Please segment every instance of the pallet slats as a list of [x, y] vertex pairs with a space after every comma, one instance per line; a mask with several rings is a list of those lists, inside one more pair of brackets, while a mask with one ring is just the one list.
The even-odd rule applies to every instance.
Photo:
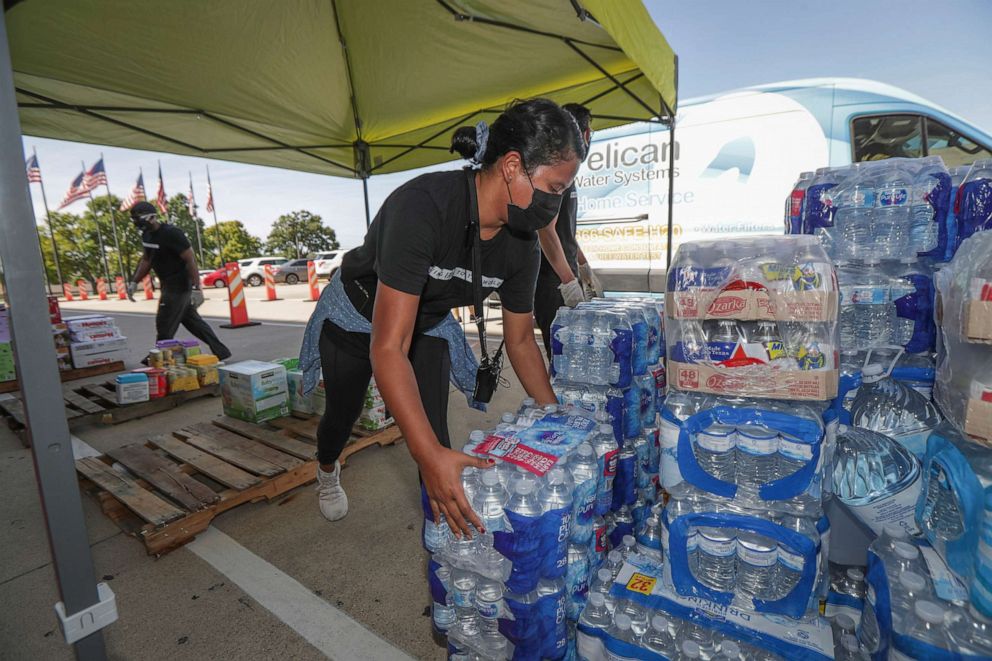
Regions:
[[112, 495], [141, 518], [154, 525], [162, 525], [185, 515], [185, 513], [144, 488], [128, 476], [119, 473], [105, 463], [95, 458], [84, 458], [76, 462], [77, 470]]
[[239, 490], [244, 490], [260, 483], [261, 479], [211, 455], [187, 444], [175, 438], [167, 436], [156, 436], [149, 439], [153, 444], [177, 459], [192, 466], [212, 479], [228, 487]]
[[243, 451], [240, 446], [221, 440], [203, 435], [185, 428], [177, 431], [174, 435], [186, 442], [186, 443], [235, 466], [260, 476], [269, 477], [277, 475], [285, 470], [280, 466], [263, 459], [252, 453]]
[[125, 466], [128, 470], [149, 483], [190, 511], [202, 509], [219, 500], [220, 496], [210, 488], [178, 469], [178, 465], [166, 459], [147, 447], [132, 444], [107, 451], [108, 455]]
[[314, 445], [271, 431], [260, 426], [230, 417], [225, 416], [217, 420], [213, 420], [213, 424], [219, 427], [263, 443], [273, 448], [307, 461], [312, 460], [316, 454]]
[[182, 431], [190, 431], [200, 436], [206, 437], [242, 452], [246, 453], [287, 470], [300, 466], [303, 462], [296, 458], [236, 433], [226, 430], [207, 422], [202, 422], [186, 427]]

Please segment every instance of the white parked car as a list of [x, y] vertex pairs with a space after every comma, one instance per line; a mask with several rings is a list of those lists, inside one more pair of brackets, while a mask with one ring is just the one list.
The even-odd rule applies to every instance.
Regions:
[[330, 279], [334, 272], [340, 268], [343, 256], [349, 249], [336, 249], [338, 250], [320, 252], [316, 253], [312, 258], [315, 264], [315, 268], [318, 278], [323, 278]]
[[255, 257], [239, 261], [242, 281], [248, 285], [254, 287], [262, 286], [264, 283], [264, 271], [263, 267], [266, 265], [274, 266], [283, 264], [290, 260], [280, 257]]

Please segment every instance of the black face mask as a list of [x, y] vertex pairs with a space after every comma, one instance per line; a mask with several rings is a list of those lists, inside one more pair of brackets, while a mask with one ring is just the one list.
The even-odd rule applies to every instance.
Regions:
[[547, 226], [558, 215], [562, 201], [564, 195], [549, 193], [536, 188], [528, 175], [533, 191], [532, 201], [527, 208], [521, 208], [513, 203], [508, 183], [506, 183], [511, 200], [508, 206], [507, 224], [513, 230], [523, 232], [534, 232]]
[[148, 216], [140, 216], [133, 219], [133, 225], [137, 228], [139, 232], [143, 233], [152, 229], [151, 221], [147, 220]]

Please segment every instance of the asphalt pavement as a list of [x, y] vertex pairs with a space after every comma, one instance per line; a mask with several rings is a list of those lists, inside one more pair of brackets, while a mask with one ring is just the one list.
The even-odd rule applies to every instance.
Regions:
[[[344, 520], [330, 524], [320, 517], [312, 484], [302, 487], [271, 501], [243, 505], [216, 517], [209, 531], [191, 544], [159, 558], [148, 557], [141, 542], [122, 532], [101, 510], [95, 499], [83, 493], [83, 510], [98, 579], [106, 581], [116, 594], [120, 620], [103, 630], [111, 659], [392, 659], [396, 658], [443, 659], [446, 653], [432, 642], [425, 572], [427, 556], [420, 545], [421, 516], [417, 470], [403, 443], [388, 447], [373, 447], [352, 456], [341, 476], [351, 507]], [[0, 427], [0, 531], [0, 659], [73, 659], [61, 636], [53, 609], [58, 597], [30, 453], [9, 430]], [[202, 311], [234, 354], [232, 359], [267, 359], [296, 354], [313, 303], [304, 301], [306, 287], [280, 287], [284, 302], [261, 303], [264, 289], [248, 289], [249, 315], [264, 322], [259, 326], [230, 330], [218, 328], [226, 319], [226, 291], [211, 291]], [[221, 415], [220, 399], [201, 398], [174, 410], [113, 426], [90, 426], [74, 433], [100, 452]], [[129, 341], [128, 366], [135, 366], [154, 341], [154, 302], [100, 301], [63, 303], [63, 313], [98, 312], [112, 315]], [[494, 426], [501, 412], [516, 408], [524, 392], [508, 368], [509, 388], [498, 392], [487, 414], [468, 409], [461, 393], [451, 392], [448, 420], [456, 446], [463, 443], [471, 429]]]

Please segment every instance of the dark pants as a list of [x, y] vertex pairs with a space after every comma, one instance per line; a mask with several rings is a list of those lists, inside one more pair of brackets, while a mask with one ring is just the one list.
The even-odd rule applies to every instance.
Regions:
[[181, 292], [162, 290], [156, 317], [157, 340], [173, 339], [180, 323], [193, 335], [201, 341], [208, 345], [212, 353], [222, 360], [227, 359], [231, 354], [230, 350], [222, 343], [208, 324], [198, 313], [195, 307], [190, 303], [191, 291]]
[[[317, 430], [318, 447], [317, 458], [321, 465], [333, 464], [342, 452], [362, 411], [365, 394], [372, 375], [372, 368], [368, 352], [357, 352], [353, 345], [367, 344], [367, 335], [336, 330], [333, 335], [327, 331], [329, 322], [325, 322], [319, 343], [319, 350], [326, 395], [325, 410]], [[423, 335], [414, 335], [409, 355], [426, 415], [437, 438], [444, 447], [450, 447], [447, 423], [450, 363], [448, 343], [444, 339]], [[350, 336], [347, 349], [334, 336]]]
[[558, 287], [562, 283], [556, 274], [548, 274], [542, 271], [539, 275], [535, 291], [534, 312], [535, 320], [541, 332], [549, 363], [552, 359], [551, 352], [551, 326], [559, 308], [565, 304]]

